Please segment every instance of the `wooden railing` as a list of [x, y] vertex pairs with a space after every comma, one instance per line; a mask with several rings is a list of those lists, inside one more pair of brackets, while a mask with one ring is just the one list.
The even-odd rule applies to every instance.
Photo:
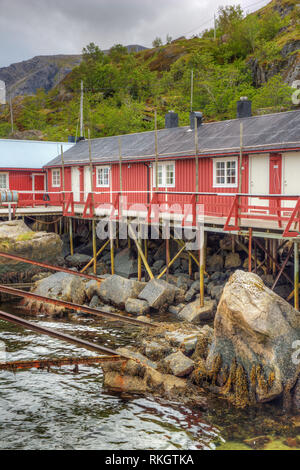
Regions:
[[[300, 195], [269, 195], [201, 192], [183, 192], [167, 191], [133, 191], [97, 192], [85, 194], [86, 201], [80, 194], [80, 201], [74, 200], [73, 192], [55, 192], [49, 193], [37, 192], [33, 193], [27, 192], [19, 192], [19, 198], [18, 207], [33, 207], [40, 206], [61, 208], [62, 214], [66, 216], [74, 216], [77, 210], [85, 218], [92, 218], [102, 208], [108, 209], [111, 219], [119, 219], [126, 211], [130, 210], [131, 204], [125, 201], [143, 200], [145, 202], [139, 204], [143, 206], [147, 222], [151, 223], [165, 213], [180, 214], [182, 226], [190, 225], [195, 226], [200, 207], [203, 206], [204, 216], [219, 219], [216, 223], [224, 223], [224, 231], [238, 231], [243, 227], [250, 226], [249, 221], [264, 222], [267, 228], [283, 230], [283, 237], [300, 237]], [[272, 223], [268, 228], [268, 222]]]

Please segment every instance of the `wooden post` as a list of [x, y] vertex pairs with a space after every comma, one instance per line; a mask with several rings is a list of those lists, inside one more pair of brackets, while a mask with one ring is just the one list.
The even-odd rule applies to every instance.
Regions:
[[141, 281], [142, 277], [142, 267], [141, 250], [140, 232], [140, 224], [139, 226], [138, 235], [138, 239], [137, 241], [140, 248], [140, 250], [138, 250], [138, 281]]
[[251, 274], [252, 270], [252, 228], [249, 228], [249, 247], [248, 264], [248, 270]]
[[[241, 121], [240, 126], [240, 146], [239, 165], [239, 174], [238, 189], [239, 195], [242, 191], [242, 168], [243, 148], [243, 124]], [[238, 225], [239, 227], [241, 223], [240, 216], [240, 210], [238, 210]], [[239, 196], [238, 199], [238, 207], [240, 207], [241, 203], [241, 196]]]
[[189, 277], [192, 278], [192, 258], [190, 254], [188, 256], [188, 261], [189, 265], [188, 263], [189, 269]]
[[199, 255], [199, 264], [200, 286], [200, 308], [204, 307], [204, 279], [205, 271], [206, 249], [206, 238], [204, 228], [201, 224], [198, 229], [200, 232], [199, 236], [200, 240]]
[[92, 234], [93, 252], [93, 271], [96, 276], [97, 270], [97, 252], [96, 233], [96, 224], [94, 218], [92, 221]]
[[115, 273], [114, 258], [114, 241], [112, 237], [110, 240], [110, 246], [111, 262], [111, 274], [113, 275]]
[[158, 144], [157, 125], [157, 112], [155, 109], [155, 187], [157, 192], [159, 187], [158, 182]]
[[294, 306], [297, 311], [299, 311], [299, 251], [298, 242], [295, 241], [294, 244]]
[[65, 177], [64, 160], [63, 149], [63, 145], [61, 145], [61, 154], [62, 170], [62, 181], [63, 197], [63, 201], [65, 204]]
[[93, 176], [93, 172], [92, 155], [91, 141], [90, 134], [90, 129], [88, 129], [88, 134], [89, 152], [89, 159], [90, 173], [91, 185], [91, 189], [93, 208], [93, 214], [91, 215], [94, 215], [94, 201]]
[[69, 221], [69, 229], [70, 245], [70, 253], [73, 257], [74, 253], [73, 238], [73, 230], [72, 219], [70, 216]]

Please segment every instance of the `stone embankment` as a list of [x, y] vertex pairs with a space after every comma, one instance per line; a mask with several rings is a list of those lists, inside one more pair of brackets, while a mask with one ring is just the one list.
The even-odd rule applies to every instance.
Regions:
[[[44, 232], [34, 232], [21, 220], [14, 220], [7, 222], [0, 222], [0, 251], [3, 252], [38, 261], [57, 264], [62, 252], [62, 242], [60, 238], [57, 234]], [[31, 280], [33, 275], [40, 271], [40, 269], [29, 264], [7, 259], [0, 257], [0, 281], [5, 282], [17, 282]]]

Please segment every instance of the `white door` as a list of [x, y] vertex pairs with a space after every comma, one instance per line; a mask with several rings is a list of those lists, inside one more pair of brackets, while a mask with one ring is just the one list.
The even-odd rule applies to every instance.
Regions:
[[88, 196], [88, 193], [90, 193], [92, 189], [91, 186], [91, 180], [90, 167], [86, 166], [84, 168], [84, 198], [85, 202]]
[[80, 171], [78, 167], [72, 167], [71, 172], [71, 184], [74, 200], [75, 202], [79, 202], [80, 200]]
[[[249, 193], [252, 194], [263, 195], [269, 193], [269, 154], [263, 155], [254, 155], [249, 157]], [[269, 200], [252, 197], [249, 200], [249, 204], [255, 206], [268, 206]], [[250, 208], [251, 212], [256, 212], [260, 209], [251, 209]]]
[[[287, 154], [283, 156], [283, 170], [282, 185], [283, 183], [282, 193], [288, 195], [300, 195], [300, 158], [299, 154], [295, 153], [296, 154]], [[284, 207], [293, 208], [297, 202], [288, 200], [287, 201], [283, 201], [282, 206]]]

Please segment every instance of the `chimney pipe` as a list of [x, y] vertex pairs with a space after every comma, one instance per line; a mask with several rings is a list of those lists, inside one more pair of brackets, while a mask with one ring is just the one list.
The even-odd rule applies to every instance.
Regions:
[[178, 122], [179, 122], [178, 118], [178, 114], [173, 111], [169, 111], [165, 116], [165, 127], [166, 129], [179, 127], [178, 126]]
[[237, 103], [237, 117], [238, 119], [250, 117], [252, 116], [252, 102], [246, 97], [241, 97], [239, 101]]
[[202, 124], [203, 114], [200, 112], [196, 112], [192, 111], [191, 113], [190, 111], [190, 128], [193, 129], [195, 128], [195, 119], [196, 117], [197, 124], [197, 128], [199, 128]]

